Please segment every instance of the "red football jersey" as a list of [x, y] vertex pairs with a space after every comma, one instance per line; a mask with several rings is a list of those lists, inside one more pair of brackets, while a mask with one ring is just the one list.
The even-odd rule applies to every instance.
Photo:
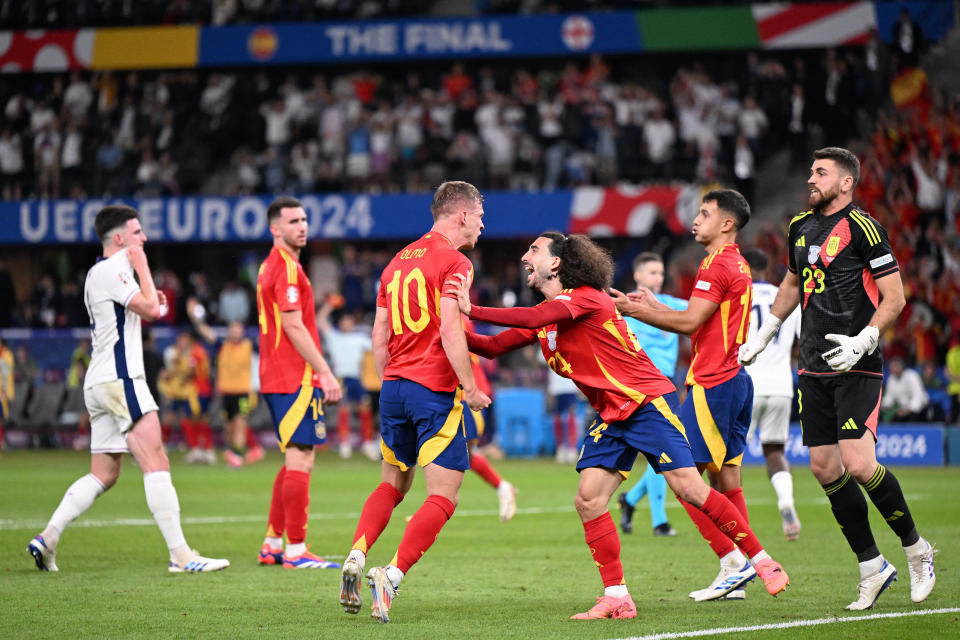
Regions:
[[593, 408], [597, 410], [605, 422], [624, 420], [649, 400], [675, 391], [674, 385], [652, 363], [623, 319], [609, 295], [591, 287], [584, 286], [574, 289], [564, 289], [554, 300], [563, 302], [571, 312], [572, 320], [550, 324], [536, 331], [544, 357], [551, 368], [562, 377], [570, 378], [584, 394]]
[[701, 263], [691, 297], [699, 297], [718, 303], [719, 307], [692, 336], [692, 358], [686, 381], [687, 385], [697, 384], [705, 388], [712, 388], [734, 377], [741, 367], [738, 362], [738, 350], [748, 337], [752, 299], [752, 280], [749, 266], [740, 253], [738, 244], [728, 243], [707, 256]]
[[197, 392], [200, 397], [208, 397], [212, 395], [213, 390], [210, 375], [210, 360], [209, 355], [206, 350], [202, 345], [195, 343], [191, 351], [190, 355], [194, 368], [194, 382], [196, 386]]
[[282, 329], [280, 313], [286, 311], [301, 310], [302, 321], [318, 349], [320, 345], [316, 324], [314, 295], [311, 284], [298, 260], [282, 249], [275, 246], [260, 267], [257, 282], [257, 303], [260, 332], [260, 357], [259, 364], [260, 390], [264, 393], [293, 393], [305, 384], [320, 387], [319, 380], [312, 368], [297, 351]]
[[440, 297], [456, 299], [454, 294], [444, 293], [444, 282], [457, 273], [472, 278], [472, 264], [442, 233], [430, 232], [408, 245], [394, 256], [381, 275], [377, 306], [388, 310], [391, 328], [387, 345], [389, 360], [384, 372], [384, 379], [407, 379], [418, 383], [434, 391], [454, 391], [460, 382], [447, 358], [440, 339]]

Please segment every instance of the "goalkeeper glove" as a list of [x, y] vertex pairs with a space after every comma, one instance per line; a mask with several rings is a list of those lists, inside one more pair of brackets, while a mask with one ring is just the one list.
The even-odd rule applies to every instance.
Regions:
[[825, 339], [840, 345], [822, 354], [823, 358], [833, 370], [841, 372], [849, 371], [863, 356], [874, 352], [878, 345], [879, 337], [879, 332], [877, 327], [867, 325], [857, 336], [849, 336], [837, 334], [826, 334]]
[[759, 355], [778, 332], [782, 323], [776, 316], [769, 314], [756, 333], [749, 336], [747, 342], [740, 346], [738, 353], [738, 360], [741, 365], [749, 365], [753, 363]]

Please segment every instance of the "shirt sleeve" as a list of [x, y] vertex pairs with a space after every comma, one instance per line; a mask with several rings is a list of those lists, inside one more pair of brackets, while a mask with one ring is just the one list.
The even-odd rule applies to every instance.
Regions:
[[107, 298], [126, 307], [135, 294], [140, 293], [140, 288], [134, 276], [133, 270], [126, 259], [117, 259], [116, 268], [111, 273], [107, 273], [105, 278], [101, 278], [103, 286], [105, 290]]
[[379, 307], [388, 308], [388, 304], [386, 298], [386, 288], [381, 281], [377, 293], [376, 306]]
[[[564, 305], [569, 312], [571, 318], [575, 319], [588, 314], [596, 310], [597, 306], [595, 302], [591, 299], [586, 289], [563, 290], [549, 303], [543, 304], [550, 304], [558, 302]], [[604, 293], [601, 295], [608, 295]]]
[[870, 217], [854, 209], [850, 215], [853, 242], [864, 259], [867, 267], [875, 280], [899, 271], [899, 267], [895, 257], [885, 229]]
[[456, 294], [447, 292], [445, 284], [447, 280], [454, 280], [454, 274], [459, 274], [465, 276], [469, 281], [472, 277], [473, 271], [473, 266], [469, 259], [457, 252], [454, 259], [449, 261], [440, 271], [440, 280], [438, 284], [441, 292], [441, 297], [456, 299]]
[[300, 298], [302, 294], [299, 284], [300, 273], [298, 268], [293, 277], [293, 282], [290, 282], [286, 274], [286, 268], [282, 272], [275, 274], [271, 285], [272, 293], [280, 312], [296, 310], [300, 310], [302, 302]]
[[715, 259], [708, 267], [699, 269], [690, 297], [699, 297], [719, 304], [723, 299], [723, 295], [728, 282], [727, 273], [729, 266], [725, 261]]

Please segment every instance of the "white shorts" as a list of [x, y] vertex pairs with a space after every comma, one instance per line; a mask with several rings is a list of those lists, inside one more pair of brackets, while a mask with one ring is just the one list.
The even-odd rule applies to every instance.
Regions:
[[755, 434], [759, 434], [760, 442], [764, 444], [784, 444], [788, 441], [790, 413], [792, 398], [785, 396], [755, 396], [754, 400], [751, 424], [747, 439], [751, 439]]
[[116, 380], [96, 385], [84, 391], [84, 400], [90, 416], [91, 431], [90, 444], [91, 453], [127, 453], [126, 435], [135, 423], [144, 415], [152, 411], [157, 411], [158, 407], [143, 377], [134, 379]]

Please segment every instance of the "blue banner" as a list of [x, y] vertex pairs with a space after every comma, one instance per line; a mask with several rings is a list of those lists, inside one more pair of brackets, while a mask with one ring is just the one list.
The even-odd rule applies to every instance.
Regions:
[[458, 18], [433, 18], [211, 27], [202, 28], [198, 66], [223, 66], [261, 64], [284, 64], [436, 58], [553, 56], [595, 52], [612, 53], [643, 50], [636, 12], [616, 11], [604, 13]]
[[[878, 428], [878, 440], [876, 449], [878, 461], [884, 465], [903, 466], [941, 466], [945, 464], [944, 451], [944, 443], [945, 431], [943, 426], [931, 426], [927, 424], [881, 423]], [[786, 455], [790, 464], [809, 465], [809, 453], [807, 447], [803, 446], [801, 430], [798, 424], [794, 422], [790, 429], [789, 439], [785, 447]], [[749, 442], [743, 458], [743, 464], [763, 464], [764, 460], [759, 439], [755, 438]]]
[[[97, 242], [93, 226], [96, 214], [104, 205], [122, 203], [135, 207], [141, 213], [141, 224], [150, 242], [246, 242], [271, 240], [265, 215], [271, 196], [247, 196], [243, 197], [194, 197], [96, 200], [29, 201], [0, 203], [0, 244], [87, 244]], [[310, 194], [299, 196], [308, 215], [310, 237], [314, 239], [402, 239], [419, 237], [430, 228], [432, 221], [429, 210], [432, 195], [390, 195]], [[572, 191], [559, 191], [547, 194], [495, 193], [485, 195], [484, 237], [513, 237], [534, 236], [547, 229], [567, 230], [573, 198]]]

